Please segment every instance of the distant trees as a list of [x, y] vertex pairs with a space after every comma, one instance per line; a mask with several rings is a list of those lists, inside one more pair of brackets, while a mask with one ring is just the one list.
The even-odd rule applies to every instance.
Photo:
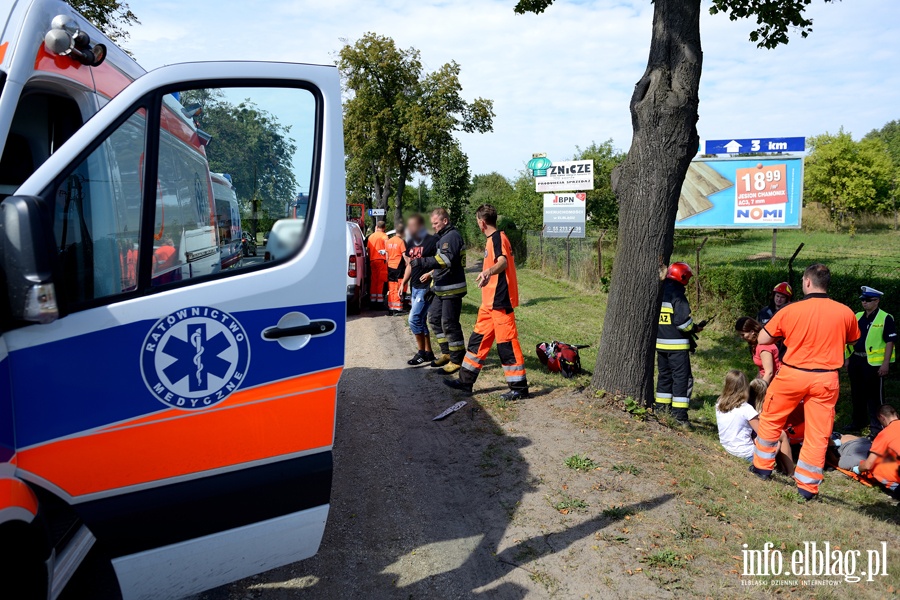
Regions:
[[465, 223], [470, 189], [470, 176], [468, 158], [456, 142], [442, 152], [440, 162], [433, 178], [432, 199], [435, 203], [448, 209], [450, 213], [452, 221], [462, 230]]
[[[496, 172], [473, 177], [470, 205], [472, 209], [483, 203], [493, 204], [500, 214], [514, 221], [518, 228], [524, 230], [541, 230], [543, 223], [543, 196], [535, 191], [534, 177], [527, 171], [522, 171], [515, 179], [509, 180]], [[587, 192], [587, 230], [616, 228], [618, 223], [618, 204], [611, 185], [611, 172], [626, 156], [614, 147], [612, 139], [601, 143], [592, 142], [588, 147], [576, 149], [573, 160], [593, 160], [595, 176], [595, 189]]]
[[251, 215], [251, 232], [255, 234], [260, 229], [267, 230], [276, 219], [286, 217], [286, 207], [299, 191], [299, 185], [294, 172], [293, 159], [297, 149], [295, 141], [289, 136], [290, 128], [281, 124], [276, 117], [247, 100], [236, 105], [227, 101], [219, 90], [201, 89], [182, 93], [181, 101], [185, 106], [198, 105], [201, 109], [196, 120], [198, 126], [213, 137], [206, 151], [211, 172], [231, 173], [238, 199]]
[[392, 194], [395, 198], [395, 221], [402, 218], [404, 191], [407, 182], [416, 172], [436, 176], [440, 169], [443, 153], [459, 150], [452, 134], [457, 131], [486, 133], [492, 130], [493, 102], [479, 97], [469, 103], [462, 98], [459, 79], [460, 67], [454, 60], [429, 73], [425, 73], [418, 49], [399, 49], [391, 38], [368, 32], [354, 43], [345, 45], [340, 51], [337, 63], [342, 75], [346, 98], [344, 104], [344, 128], [348, 192], [356, 201], [373, 199], [376, 208], [386, 208]]
[[127, 3], [116, 0], [68, 0], [68, 3], [82, 14], [96, 27], [113, 41], [120, 45], [129, 38], [128, 28], [133, 25], [141, 24]]
[[[856, 218], [863, 213], [882, 214], [896, 211], [896, 187], [900, 163], [893, 162], [888, 143], [875, 131], [859, 141], [853, 140], [851, 134], [842, 129], [836, 134], [825, 133], [809, 139], [811, 150], [806, 160], [804, 183], [806, 200], [817, 202], [831, 211], [832, 219], [841, 223], [849, 222], [850, 233], [854, 233]], [[893, 138], [888, 124], [886, 137], [892, 141], [900, 139]]]

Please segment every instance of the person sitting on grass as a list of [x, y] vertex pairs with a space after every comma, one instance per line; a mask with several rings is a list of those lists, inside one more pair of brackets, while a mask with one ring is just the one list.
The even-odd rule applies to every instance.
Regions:
[[763, 327], [754, 319], [745, 316], [738, 319], [735, 324], [735, 329], [741, 338], [748, 343], [752, 358], [759, 371], [759, 377], [764, 380], [766, 384], [770, 383], [781, 366], [782, 362], [781, 352], [776, 344], [758, 344], [758, 336]]
[[[727, 373], [723, 390], [716, 403], [716, 419], [720, 442], [727, 452], [735, 456], [751, 462], [753, 458], [754, 446], [753, 438], [756, 434], [759, 414], [754, 406], [749, 402], [751, 398], [751, 388], [744, 372], [733, 369]], [[789, 440], [783, 431], [777, 459], [779, 467], [787, 474], [792, 474], [794, 469]], [[755, 384], [755, 393], [759, 392], [759, 384]]]
[[[869, 447], [867, 457], [848, 469], [857, 474], [868, 473], [889, 491], [896, 494], [900, 485], [900, 475], [898, 471], [900, 452], [900, 418], [897, 411], [893, 406], [885, 404], [880, 407], [877, 417], [883, 428], [876, 436]], [[843, 460], [844, 453], [840, 449], [846, 444], [854, 443], [854, 439], [844, 442], [844, 438], [850, 438], [854, 436], [842, 436], [840, 440], [835, 442]], [[861, 448], [865, 446], [865, 442], [855, 442]], [[861, 439], [867, 441], [866, 438], [853, 438], [857, 440]], [[846, 468], [840, 463], [841, 468]]]

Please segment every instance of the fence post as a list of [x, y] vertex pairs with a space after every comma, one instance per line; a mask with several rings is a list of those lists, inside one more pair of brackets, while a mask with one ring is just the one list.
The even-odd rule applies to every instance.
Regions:
[[571, 280], [570, 273], [570, 237], [576, 227], [572, 227], [566, 238], [567, 265], [567, 279]]
[[604, 268], [602, 258], [602, 243], [605, 236], [607, 230], [602, 230], [600, 236], [598, 240], [598, 248], [597, 246], [598, 253], [598, 257], [599, 277], [601, 281], [604, 277]]
[[789, 274], [788, 280], [789, 284], [793, 289], [794, 285], [793, 262], [800, 252], [804, 246], [804, 243], [801, 243], [797, 248], [789, 260], [788, 264]]
[[546, 228], [545, 224], [540, 231], [540, 253], [541, 271], [544, 271], [545, 265], [544, 261], [543, 246], [544, 236], [544, 232]]
[[777, 232], [777, 228], [773, 228], [772, 239], [772, 245], [771, 264], [774, 266], [776, 263], [776, 252]]
[[708, 240], [708, 236], [703, 238], [703, 240], [696, 250], [696, 273], [695, 278], [696, 282], [697, 304], [698, 309], [701, 303], [701, 295], [700, 272], [700, 260], [701, 252]]

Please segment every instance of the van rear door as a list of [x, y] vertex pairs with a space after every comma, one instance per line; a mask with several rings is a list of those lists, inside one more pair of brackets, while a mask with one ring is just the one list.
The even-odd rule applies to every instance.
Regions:
[[[126, 598], [181, 596], [310, 556], [318, 550], [329, 506], [337, 381], [343, 368], [345, 331], [344, 165], [339, 76], [334, 67], [288, 64], [231, 62], [172, 65], [142, 76], [111, 101], [23, 184], [16, 195], [39, 197], [51, 211], [58, 259], [54, 282], [62, 316], [52, 324], [19, 324], [2, 335], [9, 353], [18, 476], [72, 505], [112, 561]], [[238, 187], [242, 167], [248, 205], [242, 226], [253, 231], [284, 215], [284, 200], [305, 189], [311, 198], [304, 231], [291, 255], [270, 263], [245, 261], [243, 268], [221, 271], [201, 266], [219, 261], [210, 170], [233, 173]], [[250, 134], [238, 127], [241, 113], [268, 125], [266, 146], [250, 146]]]

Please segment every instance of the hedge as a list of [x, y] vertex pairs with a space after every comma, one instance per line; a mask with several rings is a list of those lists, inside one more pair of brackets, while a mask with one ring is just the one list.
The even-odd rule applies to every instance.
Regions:
[[[703, 268], [700, 277], [702, 295], [700, 302], [704, 315], [711, 313], [722, 319], [734, 319], [743, 315], [755, 317], [760, 308], [768, 304], [771, 291], [776, 284], [790, 279], [786, 266], [760, 265], [747, 266], [723, 265]], [[900, 305], [900, 276], [894, 278], [871, 274], [871, 269], [860, 268], [832, 272], [829, 294], [833, 299], [846, 304], [858, 312], [861, 308], [858, 298], [861, 286], [868, 285], [886, 293], [881, 305], [886, 311], [899, 316], [897, 310]], [[792, 283], [796, 300], [802, 298], [801, 281], [804, 266], [795, 271]]]

